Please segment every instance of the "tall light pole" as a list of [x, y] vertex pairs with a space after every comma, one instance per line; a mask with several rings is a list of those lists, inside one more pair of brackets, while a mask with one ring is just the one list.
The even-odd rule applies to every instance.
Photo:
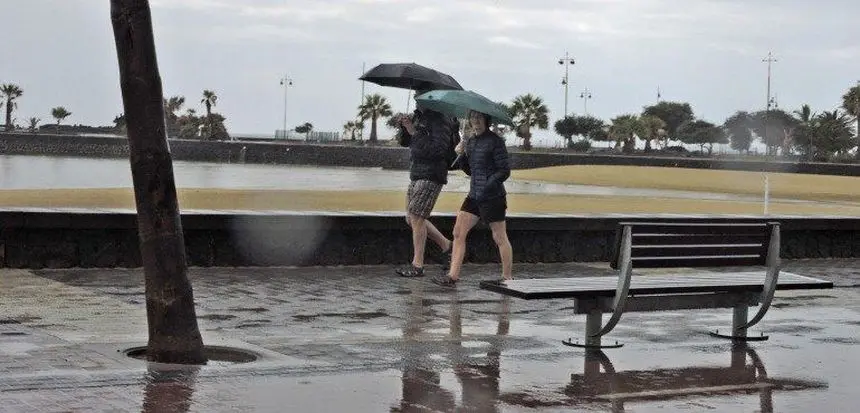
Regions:
[[280, 84], [284, 87], [284, 97], [283, 120], [283, 127], [284, 139], [288, 138], [287, 137], [287, 95], [288, 89], [293, 83], [292, 79], [286, 75], [280, 80]]
[[[361, 98], [360, 103], [358, 107], [360, 108], [364, 104], [365, 98], [365, 83], [366, 83], [363, 79], [361, 82]], [[361, 129], [359, 132], [359, 140], [363, 140], [364, 125], [362, 120], [357, 117], [357, 121], [361, 124]], [[362, 64], [362, 70], [361, 75], [363, 76], [366, 71], [366, 67], [365, 69], [366, 64], [364, 61]]]
[[767, 95], [765, 116], [764, 127], [764, 140], [769, 152], [770, 146], [768, 138], [768, 132], [769, 114], [773, 101], [771, 97], [771, 71], [772, 63], [777, 62], [777, 59], [774, 58], [772, 52], [769, 52], [766, 58], [761, 61], [767, 63]]
[[[855, 101], [855, 112], [854, 114], [856, 119], [857, 127], [856, 134], [857, 132], [858, 139], [860, 139], [860, 80], [856, 80]], [[855, 158], [860, 159], [860, 145], [858, 145], [858, 149], [855, 154]]]
[[568, 102], [569, 80], [569, 66], [575, 63], [574, 59], [569, 56], [568, 51], [563, 58], [559, 59], [558, 64], [565, 66], [565, 73], [561, 83], [564, 85], [565, 92], [564, 107], [564, 116], [567, 117], [568, 115]]
[[[362, 80], [361, 85], [361, 98], [360, 105], [364, 103], [365, 93], [365, 82], [366, 81]], [[362, 76], [365, 72], [365, 62], [363, 62], [362, 65]]]
[[592, 98], [592, 96], [590, 92], [587, 87], [586, 87], [584, 91], [580, 94], [580, 98], [582, 98], [584, 102], [583, 101], [584, 107], [584, 113], [587, 117], [588, 115], [587, 104], [588, 100]]

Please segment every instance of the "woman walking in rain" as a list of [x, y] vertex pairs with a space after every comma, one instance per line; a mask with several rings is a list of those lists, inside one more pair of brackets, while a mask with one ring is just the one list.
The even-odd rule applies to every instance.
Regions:
[[467, 235], [480, 219], [488, 224], [492, 232], [492, 236], [499, 250], [502, 268], [502, 278], [509, 281], [512, 277], [512, 248], [506, 232], [506, 218], [507, 200], [504, 183], [510, 175], [509, 158], [504, 139], [489, 129], [492, 118], [484, 113], [469, 111], [469, 123], [475, 136], [460, 142], [455, 149], [460, 156], [459, 160], [460, 166], [466, 174], [470, 176], [470, 185], [469, 192], [457, 215], [453, 232], [452, 260], [448, 273], [436, 276], [432, 280], [435, 284], [454, 288], [459, 280], [465, 253]]

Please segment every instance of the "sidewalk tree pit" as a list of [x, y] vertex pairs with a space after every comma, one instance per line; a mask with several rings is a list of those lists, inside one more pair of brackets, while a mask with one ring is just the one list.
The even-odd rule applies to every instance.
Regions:
[[[252, 362], [258, 360], [258, 355], [250, 351], [236, 348], [220, 346], [213, 346], [205, 345], [203, 352], [207, 360], [211, 362], [217, 362], [239, 364]], [[139, 347], [135, 347], [125, 350], [124, 353], [129, 357], [141, 360], [152, 361], [148, 355], [146, 345]]]

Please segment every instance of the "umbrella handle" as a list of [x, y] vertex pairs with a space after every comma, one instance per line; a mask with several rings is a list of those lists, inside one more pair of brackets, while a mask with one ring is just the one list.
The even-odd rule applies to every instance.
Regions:
[[462, 154], [458, 154], [454, 161], [452, 162], [451, 167], [454, 167], [460, 160], [462, 156]]

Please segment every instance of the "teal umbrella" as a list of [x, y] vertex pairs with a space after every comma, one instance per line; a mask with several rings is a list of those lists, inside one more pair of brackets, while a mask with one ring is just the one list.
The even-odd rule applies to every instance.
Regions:
[[415, 98], [419, 107], [434, 110], [441, 113], [460, 118], [466, 118], [470, 110], [476, 111], [489, 115], [492, 119], [494, 123], [499, 123], [513, 126], [513, 121], [511, 117], [503, 106], [473, 91], [457, 90], [434, 90], [420, 95]]

